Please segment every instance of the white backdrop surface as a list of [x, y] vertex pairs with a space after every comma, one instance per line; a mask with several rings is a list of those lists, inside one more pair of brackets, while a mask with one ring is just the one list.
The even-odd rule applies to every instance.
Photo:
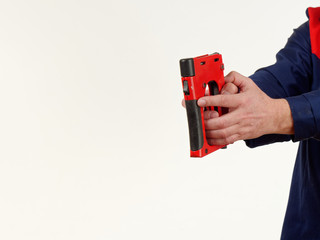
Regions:
[[178, 59], [219, 51], [223, 56], [227, 74], [232, 69], [249, 76], [258, 68], [274, 63], [276, 52], [282, 48], [294, 29], [307, 20], [304, 10], [318, 1], [280, 1], [190, 0], [134, 1], [99, 0], [29, 1], [0, 1], [0, 232], [0, 239], [93, 239], [122, 240], [173, 239], [262, 240], [279, 239], [288, 196], [297, 144], [289, 143], [275, 144], [249, 150], [243, 142], [238, 142], [224, 150], [220, 150], [202, 159], [189, 159], [188, 127], [185, 111], [181, 106], [182, 93]]

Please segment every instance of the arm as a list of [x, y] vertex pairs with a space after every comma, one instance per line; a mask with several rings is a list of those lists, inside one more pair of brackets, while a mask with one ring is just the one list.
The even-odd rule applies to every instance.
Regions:
[[[248, 88], [242, 89], [238, 97], [233, 96], [233, 104], [237, 101], [241, 102], [245, 101], [247, 106], [253, 103], [256, 104], [254, 111], [245, 113], [248, 115], [239, 115], [240, 111], [232, 111], [233, 106], [225, 106], [230, 107], [233, 119], [248, 119], [249, 114], [255, 118], [251, 123], [249, 120], [249, 126], [255, 126], [249, 131], [250, 133], [243, 134], [249, 127], [238, 128], [235, 134], [235, 128], [240, 126], [239, 123], [232, 127], [234, 135], [230, 136], [230, 126], [227, 120], [227, 115], [214, 120], [207, 121], [206, 129], [209, 131], [213, 130], [209, 136], [217, 138], [217, 132], [228, 143], [241, 139], [252, 139], [246, 141], [248, 146], [253, 147], [280, 141], [287, 141], [292, 139], [296, 141], [312, 137], [319, 136], [320, 127], [317, 128], [317, 123], [320, 123], [320, 111], [314, 111], [320, 104], [320, 90], [311, 91], [312, 79], [312, 64], [308, 22], [297, 29], [288, 41], [287, 45], [277, 55], [277, 61], [274, 65], [259, 70], [251, 77], [257, 86], [252, 85], [247, 78]], [[223, 101], [228, 101], [226, 97], [221, 96], [223, 100], [217, 100], [210, 99], [216, 104], [222, 104]], [[273, 130], [268, 126], [268, 122], [272, 122]], [[264, 100], [264, 104], [259, 105], [260, 100]], [[237, 81], [232, 82], [241, 88]], [[282, 123], [288, 123], [288, 126], [281, 126]], [[266, 95], [259, 93], [260, 88]], [[251, 94], [244, 94], [250, 89]], [[245, 78], [240, 75], [238, 78]], [[282, 127], [288, 130], [281, 130]], [[276, 110], [277, 114], [273, 114]], [[240, 97], [246, 97], [241, 99]]]
[[298, 141], [317, 136], [319, 133], [316, 126], [316, 122], [320, 123], [320, 116], [316, 116], [318, 111], [313, 111], [320, 103], [320, 92], [316, 91], [312, 91], [312, 84], [313, 66], [309, 33], [309, 21], [297, 28], [294, 32], [283, 49], [277, 55], [277, 62], [272, 66], [258, 70], [255, 74], [251, 76], [253, 80], [265, 93], [274, 98], [285, 98], [289, 104], [293, 119], [295, 132], [293, 136], [268, 135], [254, 140], [246, 141], [248, 146], [253, 147], [278, 141], [287, 141], [291, 139], [294, 141]]

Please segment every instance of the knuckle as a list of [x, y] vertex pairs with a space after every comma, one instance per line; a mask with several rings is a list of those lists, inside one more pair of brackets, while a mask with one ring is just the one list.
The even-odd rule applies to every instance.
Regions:
[[232, 144], [233, 142], [232, 137], [228, 137], [227, 139], [226, 137], [226, 144]]
[[232, 144], [236, 141], [238, 140], [238, 136], [237, 135], [233, 135], [226, 138], [227, 145], [228, 144]]
[[219, 119], [217, 123], [217, 127], [220, 129], [224, 129], [226, 125], [225, 121], [224, 121], [220, 119]]
[[221, 136], [221, 138], [226, 139], [228, 138], [228, 134], [227, 134], [226, 130], [221, 130], [220, 134]]
[[235, 75], [236, 74], [236, 70], [235, 72], [234, 70], [230, 72], [230, 75]]
[[231, 73], [230, 74], [234, 76], [237, 76], [239, 73], [236, 71], [231, 71]]

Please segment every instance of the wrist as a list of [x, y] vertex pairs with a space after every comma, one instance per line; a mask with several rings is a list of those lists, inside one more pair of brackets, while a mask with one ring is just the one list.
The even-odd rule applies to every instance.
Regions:
[[284, 99], [273, 99], [275, 104], [273, 105], [275, 106], [274, 111], [274, 133], [279, 134], [294, 134], [294, 125], [290, 107], [288, 101]]

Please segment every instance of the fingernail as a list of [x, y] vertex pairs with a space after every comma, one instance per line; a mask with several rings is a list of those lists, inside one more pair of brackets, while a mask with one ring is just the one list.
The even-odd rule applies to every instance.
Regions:
[[206, 105], [206, 101], [203, 99], [199, 99], [198, 101], [198, 105], [205, 106]]

